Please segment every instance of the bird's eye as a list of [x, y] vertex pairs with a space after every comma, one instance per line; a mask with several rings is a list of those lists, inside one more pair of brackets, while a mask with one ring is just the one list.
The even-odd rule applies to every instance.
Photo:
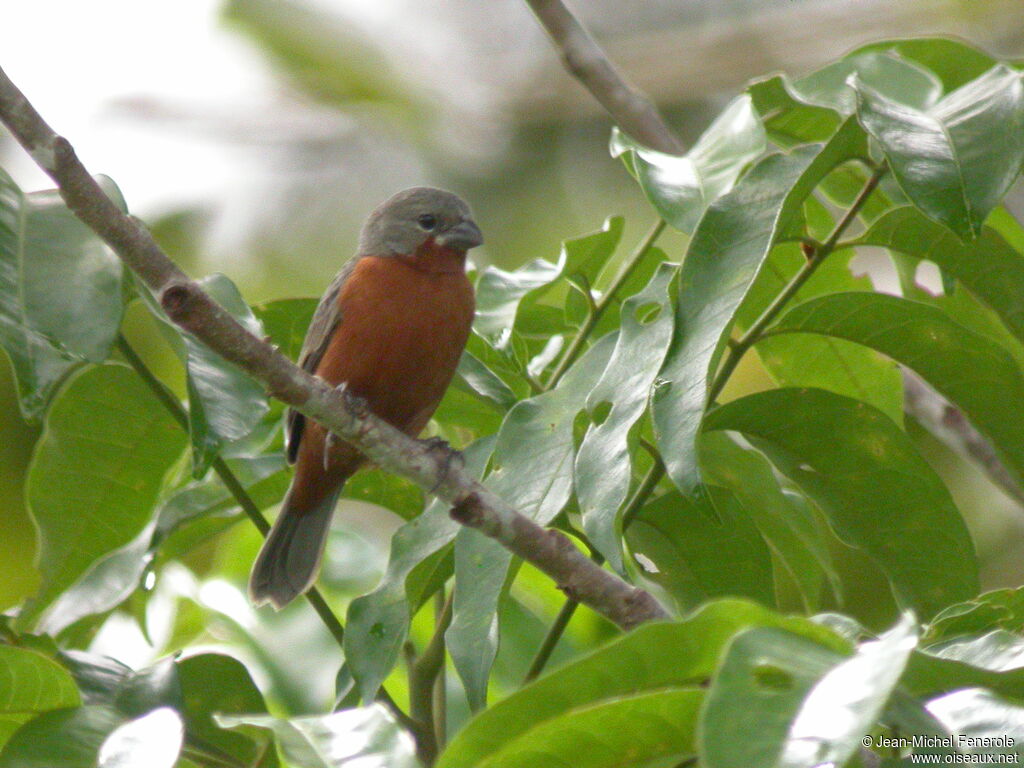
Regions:
[[429, 214], [419, 215], [417, 221], [418, 225], [424, 230], [431, 231], [437, 226], [437, 218], [433, 215]]

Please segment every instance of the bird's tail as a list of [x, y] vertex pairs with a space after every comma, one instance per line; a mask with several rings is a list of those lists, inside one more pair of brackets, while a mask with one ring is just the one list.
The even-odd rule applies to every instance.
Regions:
[[282, 503], [280, 513], [266, 539], [254, 564], [249, 583], [249, 596], [254, 605], [259, 606], [269, 602], [278, 610], [309, 589], [315, 580], [324, 551], [333, 511], [341, 490], [340, 485], [310, 508], [304, 504], [302, 509], [296, 509], [294, 483]]

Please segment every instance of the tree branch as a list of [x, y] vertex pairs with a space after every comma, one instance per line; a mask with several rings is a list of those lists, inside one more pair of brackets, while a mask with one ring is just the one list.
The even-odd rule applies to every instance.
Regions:
[[992, 446], [971, 424], [962, 412], [928, 387], [918, 376], [908, 369], [903, 368], [905, 411], [937, 439], [962, 456], [978, 464], [994, 483], [1018, 503], [1024, 505], [1024, 490], [1000, 459]]
[[141, 223], [117, 209], [77, 158], [69, 142], [55, 133], [0, 69], [0, 119], [55, 183], [70, 209], [112, 247], [125, 264], [145, 282], [172, 321], [264, 385], [267, 392], [358, 447], [372, 461], [387, 471], [406, 477], [453, 506], [453, 518], [478, 529], [547, 573], [566, 591], [626, 629], [647, 620], [668, 617], [661, 605], [649, 593], [632, 587], [613, 574], [594, 565], [560, 534], [543, 529], [503, 501], [438, 451], [400, 432], [322, 380], [300, 369], [265, 342], [249, 333], [168, 258]]
[[634, 139], [651, 148], [669, 154], [684, 155], [684, 147], [667, 125], [654, 104], [647, 96], [637, 89], [616, 69], [600, 46], [560, 0], [526, 0], [528, 4], [556, 46], [567, 70], [580, 81], [609, 114], [617, 125]]

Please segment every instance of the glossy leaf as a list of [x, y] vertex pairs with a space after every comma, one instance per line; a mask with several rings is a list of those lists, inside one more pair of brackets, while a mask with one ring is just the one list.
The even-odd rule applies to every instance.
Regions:
[[[120, 325], [123, 310], [121, 261], [106, 244], [69, 210], [56, 190], [28, 194], [22, 257], [21, 291], [29, 324], [60, 347], [77, 357], [92, 362], [102, 362], [109, 354]], [[117, 187], [106, 177], [97, 178], [110, 197], [124, 210], [124, 202]]]
[[765, 151], [766, 141], [764, 128], [749, 96], [743, 95], [735, 99], [708, 128], [690, 151], [684, 157], [667, 154], [643, 147], [617, 129], [612, 129], [611, 150], [613, 158], [621, 156], [640, 184], [647, 198], [665, 221], [683, 232], [692, 232], [703, 211], [714, 201], [730, 190], [745, 167]]
[[686, 688], [651, 692], [603, 701], [592, 706], [571, 710], [538, 726], [515, 739], [477, 765], [481, 768], [534, 768], [541, 765], [563, 768], [615, 768], [626, 765], [645, 765], [647, 761], [676, 757], [680, 760], [695, 753], [695, 731], [698, 709], [703, 697], [703, 690]]
[[859, 81], [894, 102], [921, 110], [931, 107], [942, 95], [942, 83], [934, 73], [891, 52], [861, 52], [841, 59], [793, 82], [790, 91], [801, 101], [831, 109], [845, 117], [856, 112], [856, 93], [848, 81], [854, 74]]
[[998, 345], [954, 322], [938, 308], [884, 294], [840, 293], [817, 298], [794, 307], [769, 329], [769, 333], [813, 333], [847, 339], [875, 349], [912, 369], [944, 396], [963, 410], [975, 426], [991, 439], [1020, 477], [1024, 478], [1024, 423], [1018, 417], [1019, 404], [1024, 402], [1024, 378], [1014, 359]]
[[98, 754], [101, 746], [108, 736], [125, 721], [122, 713], [111, 707], [103, 705], [88, 705], [69, 709], [60, 709], [45, 713], [21, 726], [11, 737], [0, 752], [0, 768], [97, 768]]
[[998, 65], [987, 73], [958, 89], [925, 111], [894, 102], [865, 83], [858, 83], [858, 113], [864, 126], [880, 144], [903, 191], [928, 216], [950, 228], [962, 238], [975, 237], [980, 234], [984, 220], [1000, 201], [1019, 174], [1024, 160], [1024, 84], [1020, 73], [1004, 65]]
[[590, 541], [616, 570], [622, 570], [618, 513], [627, 496], [633, 468], [628, 441], [630, 430], [646, 410], [650, 388], [658, 372], [672, 335], [673, 314], [667, 288], [674, 271], [673, 265], [662, 264], [649, 284], [641, 291], [624, 302], [621, 313], [621, 329], [611, 358], [596, 384], [586, 397], [587, 409], [592, 414], [603, 408], [608, 408], [601, 422], [590, 426], [577, 452], [574, 469], [575, 490], [583, 520], [583, 528]]
[[853, 245], [872, 245], [884, 247], [917, 259], [927, 259], [953, 275], [994, 311], [1017, 339], [1024, 341], [1024, 304], [1019, 300], [1024, 293], [1024, 256], [1012, 248], [1000, 234], [986, 226], [975, 241], [964, 243], [943, 227], [929, 220], [914, 208], [901, 207], [887, 214], [877, 221], [861, 236], [854, 241]]
[[[186, 334], [190, 434], [193, 452], [193, 475], [201, 478], [224, 445], [244, 437], [256, 427], [269, 408], [262, 385], [191, 336]], [[262, 326], [231, 281], [223, 275], [215, 274], [201, 280], [200, 285], [244, 327], [259, 338], [263, 336]]]
[[376, 705], [329, 714], [280, 719], [264, 715], [220, 715], [215, 719], [224, 727], [254, 726], [272, 731], [287, 762], [305, 768], [341, 768], [354, 765], [385, 768], [416, 768], [420, 765], [415, 756], [415, 747], [412, 737], [401, 729], [391, 714], [383, 705]]
[[277, 300], [252, 307], [252, 311], [272, 344], [291, 360], [297, 361], [308, 328], [318, 303], [316, 298], [290, 298]]
[[[520, 402], [508, 413], [496, 440], [486, 485], [507, 502], [540, 525], [547, 525], [569, 501], [573, 483], [573, 464], [575, 451], [573, 424], [576, 415], [607, 364], [615, 344], [615, 333], [597, 341], [571, 368], [555, 389]], [[488, 675], [497, 651], [497, 605], [512, 558], [508, 550], [497, 542], [470, 528], [462, 528], [456, 537], [454, 610], [452, 622], [445, 635], [451, 657], [467, 691], [471, 706], [480, 706], [485, 702]]]
[[692, 500], [675, 491], [667, 493], [644, 506], [635, 517], [626, 534], [627, 541], [646, 578], [664, 587], [675, 599], [681, 610], [687, 610], [710, 597], [731, 595], [748, 597], [770, 606], [774, 603], [772, 562], [770, 553], [748, 510], [729, 490], [706, 485], [703, 493]]
[[72, 677], [60, 664], [34, 650], [4, 645], [0, 645], [0, 715], [42, 712], [55, 709], [79, 706], [80, 702], [79, 692]]
[[184, 726], [178, 713], [167, 707], [162, 707], [121, 725], [108, 735], [99, 749], [97, 768], [174, 768], [183, 744]]
[[769, 253], [777, 232], [786, 230], [805, 198], [828, 171], [863, 146], [864, 137], [850, 120], [825, 147], [799, 147], [789, 155], [770, 155], [748, 172], [733, 190], [714, 203], [705, 214], [692, 239], [680, 273], [676, 324], [670, 350], [655, 385], [652, 409], [656, 438], [670, 476], [684, 493], [692, 493], [701, 480], [694, 447], [709, 394], [710, 381], [740, 305]]
[[65, 388], [50, 410], [46, 430], [36, 447], [27, 482], [27, 499], [40, 536], [38, 563], [44, 583], [30, 610], [22, 614], [22, 622], [37, 617], [58, 595], [81, 578], [97, 560], [134, 540], [151, 521], [165, 474], [181, 454], [186, 439], [178, 425], [130, 368], [119, 365], [105, 365], [84, 371]]
[[806, 697], [821, 678], [843, 661], [843, 656], [802, 635], [774, 627], [754, 627], [739, 634], [731, 643], [708, 691], [699, 727], [702, 763], [710, 768], [732, 768], [737, 765], [749, 768], [774, 768], [779, 762], [788, 732]]
[[779, 389], [740, 398], [711, 412], [706, 421], [707, 430], [736, 430], [757, 441], [779, 470], [795, 482], [819, 505], [842, 540], [867, 552], [889, 578], [898, 601], [928, 619], [948, 604], [972, 597], [978, 590], [977, 563], [969, 533], [942, 481], [918, 453], [907, 435], [881, 413], [867, 405], [823, 390]]
[[730, 489], [781, 562], [800, 591], [805, 605], [811, 611], [819, 605], [825, 582], [831, 582], [833, 592], [839, 593], [838, 576], [825, 538], [819, 529], [805, 500], [803, 504], [791, 494], [782, 490], [769, 462], [757, 451], [743, 448], [723, 433], [711, 432], [702, 435], [699, 443], [701, 467], [708, 482]]
[[[387, 571], [375, 591], [351, 601], [346, 618], [345, 655], [351, 673], [358, 683], [365, 701], [372, 701], [382, 683], [396, 663], [408, 633], [411, 614], [407, 590], [410, 576], [422, 564], [443, 559], [460, 528], [449, 516], [449, 506], [436, 501], [421, 514], [400, 527], [392, 537]], [[494, 437], [481, 440], [468, 447], [463, 453], [467, 471], [476, 476], [482, 475], [494, 446]]]
[[875, 640], [860, 645], [854, 655], [828, 671], [808, 693], [791, 724], [782, 749], [780, 764], [786, 768], [814, 768], [823, 764], [843, 765], [862, 745], [864, 735], [870, 733], [875, 723], [884, 710], [917, 643], [917, 629], [912, 613], [903, 616], [898, 625]]
[[747, 91], [762, 119], [769, 138], [775, 143], [786, 148], [801, 144], [827, 141], [835, 132], [841, 122], [841, 118], [834, 110], [802, 101], [794, 94], [791, 81], [783, 75], [775, 75], [752, 83], [747, 87]]
[[564, 241], [557, 262], [537, 259], [513, 271], [507, 271], [491, 266], [483, 271], [476, 283], [476, 313], [473, 330], [499, 348], [505, 348], [510, 342], [510, 332], [525, 321], [539, 298], [545, 295], [564, 276], [578, 281], [582, 275], [591, 284], [602, 266], [613, 254], [621, 239], [624, 223], [620, 217], [607, 219], [601, 230]]
[[[980, 689], [964, 689], [946, 695], [927, 703], [927, 710], [950, 734], [954, 734], [958, 752], [965, 755], [972, 755], [976, 759], [957, 761], [962, 762], [1017, 764], [1024, 755], [1024, 707]], [[995, 760], [984, 760], [990, 756], [996, 756]]]
[[753, 626], [788, 627], [809, 637], [838, 653], [847, 652], [847, 644], [827, 629], [802, 618], [781, 616], [753, 603], [740, 600], [719, 600], [703, 606], [681, 622], [645, 624], [627, 635], [615, 639], [603, 647], [533, 682], [479, 714], [455, 736], [438, 763], [439, 768], [474, 768], [487, 756], [535, 728], [566, 713], [601, 702], [651, 691], [690, 687], [706, 680], [716, 668], [721, 654], [732, 637], [745, 628]]
[[982, 75], [997, 63], [991, 56], [962, 40], [954, 38], [914, 37], [907, 39], [890, 39], [871, 43], [854, 51], [852, 56], [867, 52], [890, 52], [910, 61], [917, 62], [939, 78], [947, 91], [951, 91]]

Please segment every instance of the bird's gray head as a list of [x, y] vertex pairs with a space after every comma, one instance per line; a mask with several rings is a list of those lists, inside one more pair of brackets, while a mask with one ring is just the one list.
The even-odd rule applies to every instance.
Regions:
[[392, 256], [414, 255], [425, 244], [437, 249], [462, 253], [481, 244], [483, 240], [480, 230], [473, 220], [468, 205], [456, 195], [436, 188], [414, 187], [395, 194], [372, 212], [360, 235], [359, 255]]

